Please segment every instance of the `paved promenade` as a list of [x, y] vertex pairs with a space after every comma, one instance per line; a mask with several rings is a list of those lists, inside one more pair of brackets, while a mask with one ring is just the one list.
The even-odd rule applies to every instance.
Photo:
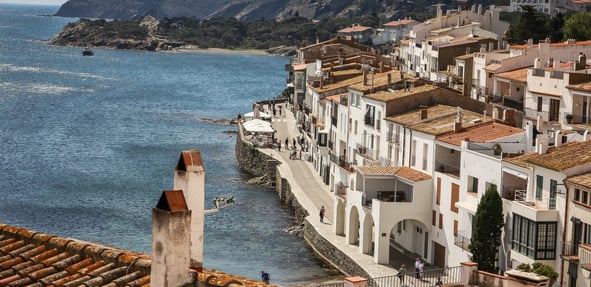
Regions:
[[[314, 170], [312, 163], [300, 159], [290, 160], [290, 154], [293, 149], [292, 140], [302, 135], [297, 128], [297, 123], [292, 113], [282, 103], [281, 114], [277, 113], [272, 120], [272, 125], [276, 131], [275, 138], [281, 141], [281, 151], [274, 149], [260, 149], [265, 153], [270, 154], [282, 163], [278, 167], [281, 173], [290, 183], [292, 191], [300, 203], [310, 214], [308, 220], [321, 235], [359, 264], [372, 278], [395, 275], [401, 264], [405, 264], [410, 272], [414, 271], [414, 258], [405, 255], [392, 248], [390, 265], [382, 265], [373, 262], [373, 257], [360, 252], [358, 246], [348, 244], [344, 236], [338, 236], [334, 234], [332, 225], [334, 213], [333, 193], [329, 191], [328, 186], [323, 183], [320, 177]], [[319, 212], [321, 206], [325, 206], [326, 212], [324, 223], [320, 223]], [[290, 150], [285, 149], [285, 137], [288, 138]], [[302, 159], [307, 155], [302, 152]], [[299, 144], [297, 147], [299, 156]], [[353, 276], [358, 274], [349, 274]]]

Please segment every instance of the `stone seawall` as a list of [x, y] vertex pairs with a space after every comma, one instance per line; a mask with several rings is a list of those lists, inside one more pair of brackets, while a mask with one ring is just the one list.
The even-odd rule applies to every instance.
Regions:
[[281, 175], [282, 168], [279, 167], [280, 162], [269, 155], [257, 149], [249, 142], [242, 140], [242, 134], [239, 127], [236, 146], [236, 157], [240, 168], [256, 177], [261, 178], [267, 177], [269, 180], [268, 186], [274, 187], [277, 194], [281, 201], [293, 217], [296, 224], [303, 225], [303, 235], [305, 240], [318, 256], [330, 265], [345, 275], [357, 275], [370, 278], [366, 271], [353, 260], [340, 250], [321, 234], [317, 232], [316, 228], [309, 222], [307, 218], [310, 213], [301, 205], [298, 199], [293, 193], [289, 180]]

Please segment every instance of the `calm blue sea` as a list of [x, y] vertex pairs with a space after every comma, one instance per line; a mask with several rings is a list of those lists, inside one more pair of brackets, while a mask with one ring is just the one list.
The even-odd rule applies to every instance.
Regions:
[[236, 163], [234, 151], [235, 135], [223, 131], [234, 131], [234, 127], [204, 122], [201, 118], [227, 119], [249, 111], [252, 101], [270, 98], [280, 93], [285, 83], [284, 65], [289, 59], [282, 57], [201, 52], [191, 53], [163, 53], [94, 49], [95, 57], [81, 57], [81, 48], [50, 46], [43, 42], [58, 32], [67, 23], [77, 19], [41, 16], [56, 13], [58, 6], [22, 6], [0, 4], [0, 222], [60, 236], [96, 242], [145, 253], [151, 252], [151, 209], [155, 206], [162, 191], [172, 188], [174, 167], [182, 150], [197, 148], [201, 150], [206, 170], [206, 205], [217, 195], [236, 193], [238, 204], [206, 217], [204, 267], [258, 279], [262, 270], [270, 272], [272, 283], [287, 285], [313, 280], [330, 275], [301, 239], [282, 231], [292, 223], [274, 193], [256, 186], [246, 185]]

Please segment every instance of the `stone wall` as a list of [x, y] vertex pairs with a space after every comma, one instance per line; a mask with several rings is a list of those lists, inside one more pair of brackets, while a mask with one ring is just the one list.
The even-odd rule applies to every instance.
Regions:
[[269, 155], [259, 151], [253, 144], [247, 141], [243, 140], [243, 135], [241, 125], [238, 126], [237, 141], [235, 147], [235, 153], [238, 164], [242, 171], [244, 171], [253, 176], [255, 180], [250, 182], [269, 187], [275, 186], [275, 171], [276, 167], [279, 162]]

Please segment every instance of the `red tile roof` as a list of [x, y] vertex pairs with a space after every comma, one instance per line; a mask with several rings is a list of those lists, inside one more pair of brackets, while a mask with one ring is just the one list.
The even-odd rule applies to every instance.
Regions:
[[586, 173], [575, 176], [570, 177], [566, 179], [566, 182], [569, 183], [573, 184], [577, 186], [587, 188], [591, 188], [591, 172], [587, 172], [589, 173]]
[[501, 73], [495, 74], [495, 77], [507, 79], [517, 81], [524, 83], [527, 82], [527, 74], [529, 67], [525, 67], [525, 68], [518, 69]]
[[342, 29], [337, 31], [339, 33], [346, 33], [361, 32], [365, 31], [369, 29], [373, 29], [371, 27], [361, 26], [353, 26], [355, 27], [350, 27]]
[[[109, 286], [150, 287], [151, 258], [149, 255], [132, 252], [94, 243], [58, 237], [0, 223], [0, 286], [27, 286], [31, 287], [54, 286]], [[235, 276], [214, 270], [204, 269], [197, 277], [200, 282], [206, 282], [211, 286], [228, 286], [233, 283], [238, 285], [254, 287], [271, 286], [256, 280]]]
[[469, 128], [467, 128], [459, 132], [453, 132], [437, 136], [437, 140], [454, 145], [460, 146], [462, 141], [465, 140], [473, 142], [489, 142], [526, 132], [522, 129], [494, 122], [490, 122]]
[[431, 179], [431, 176], [419, 171], [408, 167], [392, 166], [358, 166], [357, 170], [366, 176], [396, 176], [407, 179], [411, 181], [416, 182]]
[[389, 22], [383, 25], [386, 27], [394, 27], [402, 25], [407, 25], [413, 23], [418, 23], [416, 20], [406, 19], [402, 20], [398, 20]]
[[591, 162], [591, 141], [585, 141], [581, 142], [570, 142], [558, 147], [548, 148], [547, 152], [529, 159], [529, 163], [556, 171], [560, 171], [583, 164]]

